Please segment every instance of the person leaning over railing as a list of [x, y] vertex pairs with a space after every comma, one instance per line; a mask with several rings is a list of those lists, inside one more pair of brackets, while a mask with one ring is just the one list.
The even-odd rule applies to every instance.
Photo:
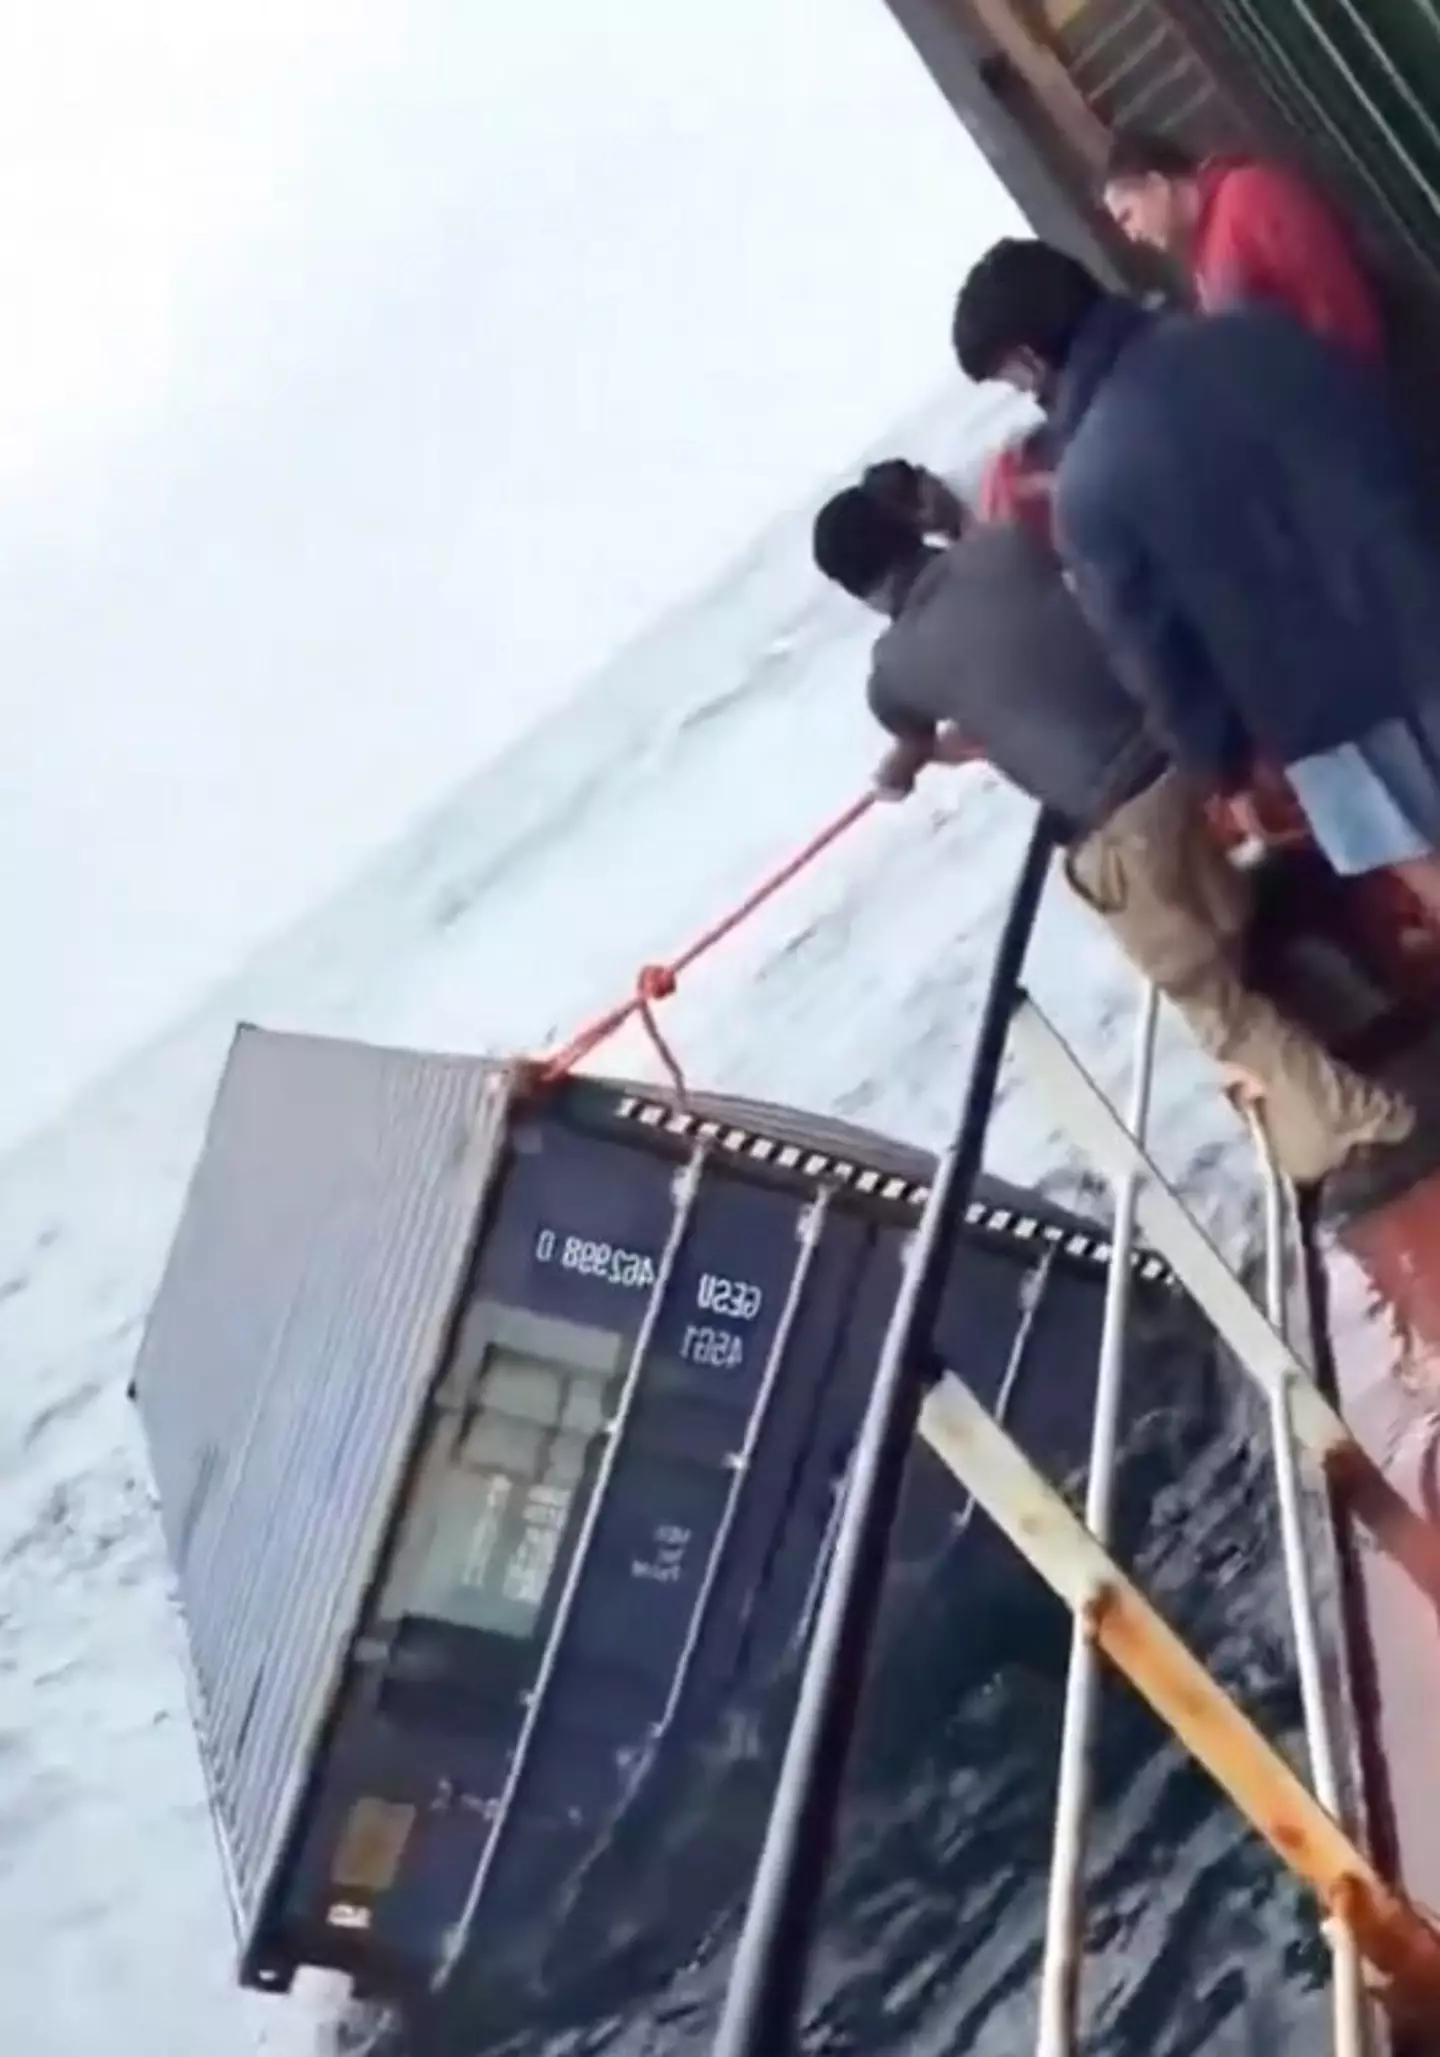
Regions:
[[1069, 255], [1030, 239], [1005, 239], [974, 267], [958, 298], [952, 334], [960, 367], [972, 379], [1003, 379], [1041, 402], [1054, 461], [1056, 541], [1082, 606], [1117, 670], [1196, 786], [1227, 795], [1245, 790], [1257, 761], [1281, 764], [1321, 850], [1342, 877], [1389, 871], [1440, 921], [1440, 550], [1422, 518], [1389, 387], [1377, 369], [1269, 308], [1155, 317], [1108, 291]]
[[855, 486], [827, 501], [814, 521], [813, 554], [821, 572], [889, 622], [872, 651], [868, 695], [871, 712], [895, 740], [876, 777], [886, 797], [904, 796], [924, 765], [986, 761], [1050, 813], [1062, 832], [1070, 883], [1103, 918], [1138, 969], [1173, 1000], [1207, 1051], [1259, 1092], [1276, 1155], [1295, 1183], [1310, 1186], [1382, 1156], [1414, 1127], [1405, 1102], [1337, 1061], [1247, 982], [1240, 948], [1251, 910], [1248, 881], [1227, 862], [1208, 827], [1203, 796], [1175, 768], [1149, 732], [1141, 706], [1121, 684], [1069, 592], [1054, 553], [1032, 525], [964, 522], [958, 542], [940, 550], [882, 493]]

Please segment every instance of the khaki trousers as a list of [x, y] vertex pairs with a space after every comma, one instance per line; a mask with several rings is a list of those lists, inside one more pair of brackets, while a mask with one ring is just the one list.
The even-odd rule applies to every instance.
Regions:
[[1105, 825], [1071, 848], [1064, 867], [1075, 891], [1102, 916], [1128, 958], [1180, 1011], [1202, 1048], [1213, 1058], [1248, 1075], [1263, 1094], [1262, 1113], [1278, 1161], [1296, 1183], [1311, 1184], [1337, 1168], [1355, 1149], [1403, 1137], [1411, 1123], [1405, 1104], [1336, 1060], [1240, 978], [1240, 945], [1250, 912], [1250, 889], [1245, 874], [1227, 860], [1209, 829], [1201, 805], [1178, 775], [1171, 771], [1123, 806]]

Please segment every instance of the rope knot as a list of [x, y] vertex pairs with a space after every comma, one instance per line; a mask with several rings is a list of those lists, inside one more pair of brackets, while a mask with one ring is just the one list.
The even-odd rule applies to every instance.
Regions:
[[843, 812], [735, 908], [699, 936], [671, 963], [645, 965], [639, 972], [631, 998], [595, 1020], [533, 1070], [536, 1084], [549, 1086], [565, 1078], [598, 1047], [636, 1018], [649, 1036], [683, 1105], [685, 1093], [683, 1076], [654, 1019], [653, 1006], [674, 996], [680, 974], [706, 955], [874, 806], [876, 795], [868, 792]]
[[675, 973], [670, 966], [663, 964], [651, 964], [641, 968], [637, 980], [637, 993], [644, 1002], [653, 1002], [667, 999], [675, 993], [677, 984]]

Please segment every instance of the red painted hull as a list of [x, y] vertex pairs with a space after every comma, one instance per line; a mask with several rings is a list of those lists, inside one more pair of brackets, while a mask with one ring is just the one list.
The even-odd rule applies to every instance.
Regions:
[[[1352, 1432], [1409, 1505], [1440, 1530], [1440, 1172], [1337, 1233], [1318, 1228], [1309, 1241], [1320, 1367]], [[1344, 1568], [1345, 1640], [1363, 1768], [1370, 1840], [1379, 1868], [1420, 1908], [1440, 1912], [1440, 1606], [1338, 1506], [1336, 1520]], [[1408, 1084], [1429, 1074], [1440, 1089], [1440, 1038], [1433, 1065], [1416, 1065], [1417, 1036], [1431, 1042], [1440, 1006], [1440, 942], [1404, 888], [1386, 877], [1339, 883], [1320, 866], [1297, 898], [1301, 921], [1316, 928], [1397, 1002], [1388, 1027], [1370, 1036], [1371, 1064], [1381, 1075], [1402, 1068]], [[1259, 807], [1267, 842], [1315, 861], [1293, 802], [1279, 779], [1268, 782]], [[1439, 2021], [1416, 2024], [1400, 2046], [1408, 2057], [1440, 2057]], [[1236, 824], [1217, 815], [1216, 828], [1231, 845], [1239, 839]], [[1421, 1115], [1426, 1126], [1438, 1117], [1428, 1105]]]
[[[1326, 1293], [1325, 1322], [1340, 1407], [1356, 1436], [1415, 1510], [1440, 1523], [1440, 1177], [1434, 1179], [1320, 1247]], [[1440, 1612], [1389, 1558], [1347, 1536], [1354, 1577], [1351, 1623], [1361, 1679], [1368, 1677], [1360, 1708], [1377, 1841], [1413, 1900], [1440, 1909]]]

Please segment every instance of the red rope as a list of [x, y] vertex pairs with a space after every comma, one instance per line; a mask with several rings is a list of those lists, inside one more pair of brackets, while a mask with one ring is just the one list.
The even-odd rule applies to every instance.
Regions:
[[866, 794], [841, 813], [780, 867], [768, 875], [747, 898], [694, 939], [690, 945], [670, 962], [641, 967], [633, 995], [589, 1024], [552, 1055], [540, 1061], [535, 1074], [538, 1084], [552, 1084], [563, 1078], [632, 1019], [638, 1018], [649, 1036], [679, 1098], [685, 1099], [686, 1089], [682, 1068], [655, 1021], [654, 1006], [674, 993], [681, 975], [744, 923], [760, 907], [797, 876], [867, 813], [875, 803], [875, 795]]

